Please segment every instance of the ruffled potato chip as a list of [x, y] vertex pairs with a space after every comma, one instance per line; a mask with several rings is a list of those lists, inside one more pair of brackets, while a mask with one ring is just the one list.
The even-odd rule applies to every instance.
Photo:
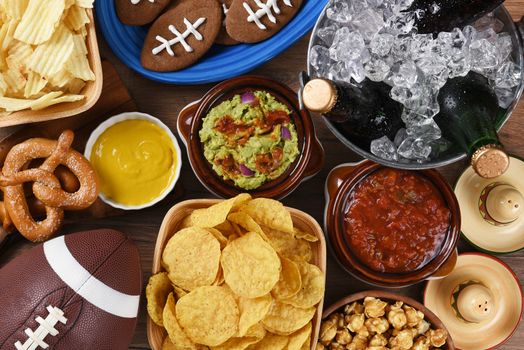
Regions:
[[241, 337], [245, 336], [249, 329], [261, 321], [267, 314], [272, 304], [273, 300], [270, 294], [261, 297], [255, 298], [250, 299], [250, 298], [239, 297], [237, 301], [238, 306], [240, 313], [239, 325], [238, 334]]
[[260, 225], [266, 226], [273, 229], [278, 230], [292, 234], [294, 234], [294, 230], [291, 215], [287, 209], [285, 208], [283, 204], [275, 200], [263, 198], [257, 198], [245, 203], [239, 209], [240, 212], [244, 212], [250, 216]]
[[268, 332], [264, 338], [259, 342], [247, 348], [247, 349], [252, 350], [284, 350], [288, 342], [288, 338], [287, 337], [274, 334]]
[[220, 244], [216, 238], [206, 230], [201, 228], [194, 227], [184, 229], [175, 234], [168, 242], [162, 255], [163, 264], [168, 271], [169, 277], [174, 284], [188, 291], [192, 291], [198, 287], [211, 285], [215, 280], [218, 273], [221, 253]]
[[251, 199], [250, 194], [241, 194], [233, 198], [223, 201], [208, 208], [195, 210], [184, 220], [183, 227], [188, 227], [193, 226], [205, 228], [214, 227], [221, 224], [226, 220], [229, 213]]
[[315, 314], [316, 308], [313, 307], [306, 309], [297, 308], [291, 305], [278, 302], [279, 301], [274, 301], [270, 310], [262, 322], [267, 331], [272, 333], [282, 335], [289, 335], [300, 329], [310, 322]]
[[90, 22], [90, 20], [87, 14], [85, 8], [74, 5], [69, 8], [66, 16], [64, 22], [69, 29], [72, 30], [77, 31], [83, 27]]
[[218, 286], [207, 286], [198, 288], [181, 298], [176, 305], [176, 317], [183, 330], [192, 341], [199, 344], [210, 346], [217, 346], [225, 342], [236, 334], [238, 330], [239, 312], [236, 302], [231, 292], [227, 288]]
[[14, 38], [25, 43], [33, 45], [38, 45], [43, 43], [50, 39], [53, 34], [58, 23], [65, 9], [65, 5], [64, 0], [49, 0], [45, 1], [39, 0], [30, 0], [18, 26], [15, 32]]
[[40, 75], [48, 78], [58, 73], [63, 68], [75, 50], [73, 35], [69, 29], [65, 25], [60, 24], [52, 36], [50, 40], [39, 46], [35, 49], [30, 59], [29, 68]]
[[28, 0], [2, 0], [0, 3], [0, 12], [4, 11], [2, 12], [9, 18], [17, 20], [21, 19], [26, 9], [28, 4]]
[[150, 277], [149, 282], [146, 288], [147, 310], [150, 317], [153, 322], [159, 326], [163, 326], [163, 311], [167, 301], [168, 297], [173, 290], [173, 288], [169, 279], [167, 273], [163, 272], [157, 274]]
[[310, 321], [307, 325], [290, 335], [286, 350], [300, 350], [305, 343], [309, 347], [311, 339], [312, 325]]
[[298, 293], [287, 299], [282, 300], [282, 302], [292, 305], [296, 307], [306, 309], [315, 305], [318, 304], [324, 295], [325, 287], [325, 277], [321, 270], [317, 266], [303, 262], [298, 262], [297, 265], [300, 272], [302, 284]]
[[280, 257], [281, 261], [282, 268], [279, 280], [271, 292], [274, 297], [279, 300], [283, 300], [288, 299], [296, 295], [300, 290], [302, 286], [302, 280], [300, 271], [298, 265], [294, 262], [284, 257]]
[[255, 298], [263, 296], [269, 293], [277, 283], [279, 279], [281, 267], [280, 259], [274, 249], [255, 232], [251, 232], [233, 241], [223, 250], [221, 260], [221, 265], [224, 272], [225, 281], [234, 293], [245, 298]]
[[168, 297], [163, 313], [163, 323], [166, 330], [171, 341], [175, 347], [175, 349], [185, 348], [186, 349], [197, 349], [197, 346], [189, 339], [180, 325], [177, 319], [176, 314], [176, 306], [174, 297], [171, 292]]

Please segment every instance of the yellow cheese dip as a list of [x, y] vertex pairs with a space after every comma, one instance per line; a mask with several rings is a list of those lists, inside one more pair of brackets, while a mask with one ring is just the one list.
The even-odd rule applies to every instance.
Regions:
[[114, 125], [105, 130], [96, 141], [92, 150], [90, 160], [100, 178], [101, 186], [101, 192], [108, 198], [120, 204], [131, 206], [140, 206], [151, 202], [161, 196], [170, 186], [175, 178], [177, 157], [175, 148], [172, 141], [167, 132], [157, 125], [147, 120], [125, 120]]

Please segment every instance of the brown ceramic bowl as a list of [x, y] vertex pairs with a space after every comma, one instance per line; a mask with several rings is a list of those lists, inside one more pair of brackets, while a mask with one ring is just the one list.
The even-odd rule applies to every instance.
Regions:
[[325, 232], [328, 236], [331, 249], [338, 261], [344, 269], [356, 277], [373, 285], [395, 288], [408, 286], [432, 278], [443, 278], [453, 270], [457, 257], [456, 247], [460, 234], [461, 218], [459, 205], [451, 187], [441, 175], [435, 170], [423, 170], [416, 172], [430, 181], [440, 192], [451, 213], [450, 228], [438, 254], [428, 263], [417, 270], [404, 273], [382, 273], [372, 270], [364, 264], [354, 255], [346, 241], [346, 234], [344, 226], [344, 219], [347, 201], [349, 196], [357, 184], [363, 179], [374, 172], [385, 167], [379, 164], [368, 160], [355, 164], [344, 164], [332, 170], [326, 182]]
[[[253, 196], [280, 199], [288, 195], [298, 187], [300, 183], [314, 176], [321, 170], [324, 160], [324, 151], [320, 142], [316, 137], [313, 123], [309, 112], [300, 109], [296, 93], [288, 87], [269, 78], [257, 76], [242, 76], [218, 84], [205, 94], [203, 98], [188, 105], [180, 112], [177, 123], [178, 133], [186, 146], [190, 163], [199, 181], [211, 192], [219, 197], [230, 198], [244, 192], [248, 192]], [[286, 105], [292, 113], [292, 119], [296, 127], [298, 138], [299, 156], [280, 177], [252, 191], [248, 191], [238, 187], [231, 181], [224, 180], [216, 174], [207, 160], [204, 156], [199, 136], [203, 120], [212, 108], [238, 94], [255, 90], [263, 90], [272, 94], [280, 102]]]
[[[325, 319], [335, 312], [341, 309], [346, 305], [358, 301], [363, 301], [364, 298], [369, 297], [375, 297], [387, 302], [393, 303], [397, 301], [401, 301], [406, 304], [420, 311], [424, 314], [425, 318], [431, 325], [432, 329], [444, 329], [449, 333], [441, 320], [431, 311], [422, 304], [411, 298], [405, 296], [384, 291], [378, 291], [373, 290], [369, 291], [365, 291], [350, 295], [336, 302], [324, 311], [322, 319]], [[455, 350], [455, 346], [452, 338], [449, 336], [445, 345], [440, 349], [447, 350]]]

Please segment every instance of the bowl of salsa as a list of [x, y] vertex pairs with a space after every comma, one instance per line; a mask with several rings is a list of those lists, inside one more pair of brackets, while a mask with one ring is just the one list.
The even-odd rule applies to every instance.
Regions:
[[296, 189], [300, 183], [310, 178], [320, 171], [323, 165], [324, 151], [316, 136], [310, 114], [306, 110], [300, 109], [296, 93], [285, 85], [269, 78], [258, 76], [243, 76], [220, 83], [205, 94], [202, 99], [186, 106], [179, 114], [177, 125], [179, 134], [187, 148], [190, 163], [198, 179], [209, 191], [222, 198], [229, 198], [248, 191], [252, 196], [280, 199], [286, 196]]
[[412, 171], [389, 168], [370, 161], [364, 161], [357, 164], [345, 164], [336, 168], [329, 174], [326, 184], [327, 202], [325, 216], [326, 231], [334, 254], [339, 262], [345, 269], [356, 277], [371, 284], [388, 287], [400, 287], [414, 284], [432, 277], [444, 276], [451, 269], [456, 257], [456, 246], [459, 238], [461, 217], [457, 200], [451, 188], [444, 178], [435, 170]]

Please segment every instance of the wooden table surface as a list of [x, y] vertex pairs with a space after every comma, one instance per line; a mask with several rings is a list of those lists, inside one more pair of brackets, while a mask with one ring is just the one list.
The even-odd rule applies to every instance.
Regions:
[[[101, 56], [113, 63], [141, 111], [149, 113], [162, 119], [172, 130], [176, 130], [177, 113], [187, 104], [200, 98], [212, 85], [196, 86], [168, 86], [147, 80], [138, 75], [123, 65], [113, 54], [100, 34]], [[361, 158], [342, 145], [326, 127], [320, 119], [315, 118], [316, 130], [326, 152], [326, 162], [322, 171], [312, 179], [304, 183], [291, 195], [284, 200], [285, 205], [302, 210], [312, 215], [319, 223], [323, 223], [324, 197], [324, 182], [330, 170], [341, 163], [357, 161]], [[146, 210], [131, 213], [125, 216], [92, 221], [74, 225], [68, 225], [63, 228], [64, 233], [104, 227], [119, 229], [132, 237], [140, 249], [143, 272], [144, 289], [150, 274], [154, 247], [161, 221], [171, 205], [167, 204]], [[286, 83], [296, 90], [298, 89], [297, 77], [299, 72], [305, 69], [308, 41], [307, 36], [277, 58], [257, 69], [252, 73], [268, 76]], [[340, 268], [332, 256], [328, 253], [328, 270], [325, 306], [329, 305], [342, 297], [355, 292], [373, 288], [350, 276]], [[524, 138], [522, 134], [524, 127], [524, 101], [521, 101], [519, 108], [501, 132], [501, 139], [511, 154], [524, 157]], [[185, 192], [184, 199], [199, 198], [211, 198], [212, 196], [199, 182], [192, 172], [185, 154], [181, 180]], [[146, 317], [145, 296], [141, 301], [139, 324], [130, 349], [149, 349], [146, 331]], [[524, 251], [501, 257], [516, 273], [520, 280], [524, 282]], [[499, 348], [506, 350], [524, 349], [524, 323], [522, 323], [512, 338]], [[516, 20], [524, 16], [524, 0], [507, 0], [506, 5]], [[439, 169], [452, 184], [456, 177], [467, 164], [460, 163]], [[25, 242], [19, 242], [0, 258], [0, 266], [31, 245]], [[421, 300], [424, 283], [397, 291]], [[462, 240], [459, 245], [460, 252], [475, 250]]]

